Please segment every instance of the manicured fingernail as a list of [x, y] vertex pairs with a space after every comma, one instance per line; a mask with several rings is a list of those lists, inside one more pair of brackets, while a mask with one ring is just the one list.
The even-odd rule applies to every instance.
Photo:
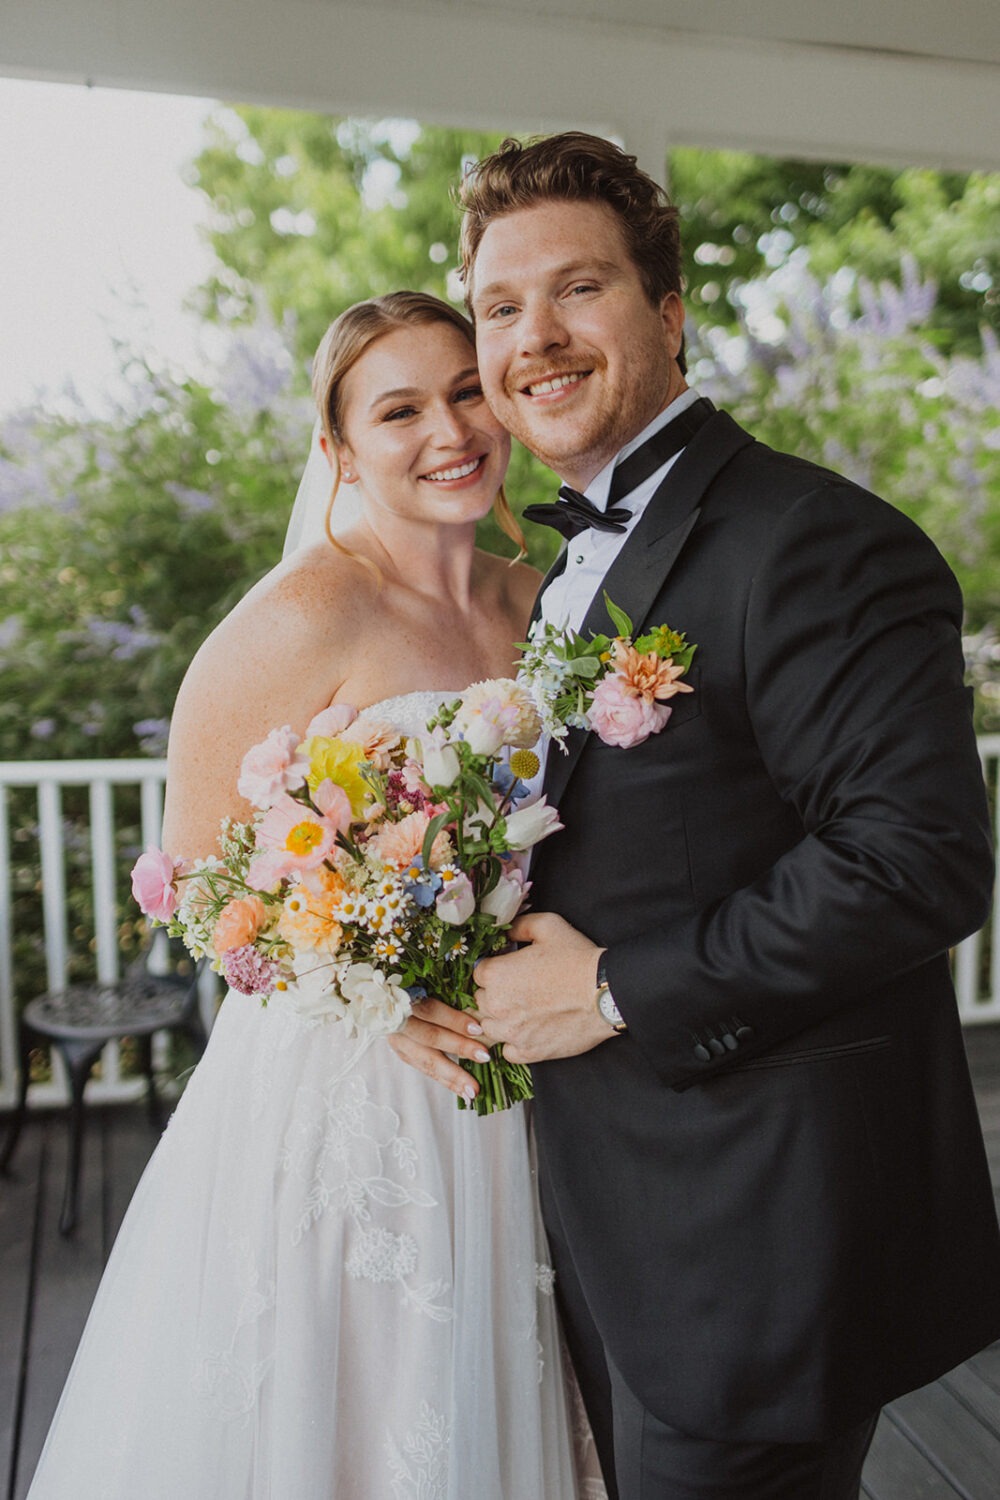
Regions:
[[469, 1035], [476, 1036], [483, 1034], [483, 1027], [474, 1021], [467, 1024], [467, 1031]]
[[474, 1101], [476, 1096], [476, 1089], [471, 1083], [464, 1086], [462, 1091], [465, 1098], [471, 1101]]
[[475, 1054], [475, 1060], [481, 1063], [486, 1063], [490, 1061], [490, 1055], [488, 1050], [484, 1049], [478, 1049]]

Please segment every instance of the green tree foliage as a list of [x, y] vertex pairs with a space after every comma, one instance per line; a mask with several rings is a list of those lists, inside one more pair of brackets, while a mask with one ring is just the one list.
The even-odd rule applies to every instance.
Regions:
[[669, 171], [672, 194], [682, 213], [690, 303], [699, 321], [733, 325], [738, 315], [731, 296], [744, 281], [754, 281], [805, 250], [813, 273], [824, 279], [846, 269], [871, 281], [898, 280], [901, 254], [911, 255], [923, 279], [934, 281], [939, 289], [930, 324], [942, 349], [973, 353], [978, 347], [981, 326], [1000, 331], [1000, 176], [996, 174], [957, 174], [910, 168], [901, 172], [865, 165], [828, 165], [686, 148], [672, 152]]
[[204, 290], [199, 304], [208, 317], [251, 317], [262, 293], [277, 320], [294, 313], [296, 344], [304, 360], [310, 359], [328, 323], [349, 305], [363, 298], [405, 287], [462, 302], [455, 276], [458, 221], [453, 195], [465, 161], [487, 153], [499, 143], [500, 136], [438, 128], [420, 130], [409, 122], [364, 122], [261, 108], [242, 108], [218, 112], [208, 124], [209, 142], [192, 167], [190, 179], [209, 199], [214, 213], [211, 240], [220, 268]]

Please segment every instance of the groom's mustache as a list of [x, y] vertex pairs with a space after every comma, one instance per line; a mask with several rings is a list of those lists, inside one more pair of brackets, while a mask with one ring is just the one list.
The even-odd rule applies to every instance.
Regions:
[[505, 392], [509, 395], [522, 392], [528, 387], [546, 380], [566, 375], [586, 376], [594, 372], [602, 362], [593, 355], [572, 357], [564, 354], [558, 357], [527, 364], [508, 375], [504, 382]]

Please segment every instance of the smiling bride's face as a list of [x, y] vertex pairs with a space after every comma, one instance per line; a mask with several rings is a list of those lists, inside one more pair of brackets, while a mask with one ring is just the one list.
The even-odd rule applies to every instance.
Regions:
[[444, 322], [400, 327], [374, 340], [348, 372], [342, 385], [343, 441], [337, 448], [342, 482], [359, 484], [371, 519], [381, 510], [407, 520], [443, 524], [474, 523], [488, 512], [504, 477], [510, 453], [510, 437], [493, 416], [483, 397], [473, 348], [456, 328]]

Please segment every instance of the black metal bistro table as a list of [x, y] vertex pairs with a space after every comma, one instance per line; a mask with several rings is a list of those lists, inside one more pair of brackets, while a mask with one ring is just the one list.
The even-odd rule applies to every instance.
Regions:
[[78, 1221], [78, 1198], [85, 1119], [84, 1092], [90, 1073], [107, 1042], [130, 1036], [138, 1041], [142, 1070], [147, 1079], [150, 1119], [158, 1127], [160, 1116], [152, 1058], [152, 1036], [159, 1031], [179, 1031], [189, 1036], [200, 1054], [208, 1041], [200, 1013], [197, 974], [154, 974], [141, 962], [118, 981], [82, 983], [38, 996], [26, 1005], [19, 1028], [20, 1080], [18, 1101], [0, 1157], [0, 1172], [8, 1169], [26, 1118], [31, 1049], [41, 1041], [49, 1041], [61, 1055], [70, 1081], [68, 1168], [59, 1227], [62, 1234], [69, 1235]]

